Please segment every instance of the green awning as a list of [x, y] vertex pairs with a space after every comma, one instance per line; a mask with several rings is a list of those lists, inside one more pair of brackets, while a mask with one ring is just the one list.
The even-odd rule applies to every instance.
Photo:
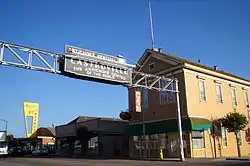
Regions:
[[[150, 134], [158, 133], [173, 132], [178, 132], [178, 130], [177, 119], [169, 119], [167, 120], [157, 121], [155, 122], [145, 123], [145, 133]], [[205, 130], [209, 129], [212, 125], [210, 121], [209, 120], [204, 118], [190, 117], [184, 117], [186, 118], [182, 118], [182, 130], [185, 131]], [[138, 124], [130, 124], [126, 130], [126, 133], [130, 135], [142, 135], [143, 133], [143, 127], [142, 123]]]
[[212, 124], [211, 121], [207, 120], [209, 119], [201, 118], [189, 118], [191, 125], [191, 127], [192, 131], [196, 130], [200, 131], [201, 130], [206, 130], [210, 128], [211, 128]]

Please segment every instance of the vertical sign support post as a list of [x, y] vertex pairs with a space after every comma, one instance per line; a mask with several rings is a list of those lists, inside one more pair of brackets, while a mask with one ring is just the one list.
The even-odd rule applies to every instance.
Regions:
[[175, 89], [176, 93], [177, 107], [178, 123], [179, 136], [180, 144], [180, 159], [181, 161], [185, 161], [184, 154], [184, 148], [183, 144], [182, 131], [181, 117], [180, 108], [180, 103], [179, 94], [178, 81], [177, 79], [173, 80], [175, 81]]
[[0, 119], [1, 122], [2, 120], [5, 124], [5, 140], [7, 143], [8, 145], [8, 143], [7, 140], [8, 142], [7, 137], [7, 132], [8, 126], [7, 128], [8, 124], [8, 121], [3, 119]]

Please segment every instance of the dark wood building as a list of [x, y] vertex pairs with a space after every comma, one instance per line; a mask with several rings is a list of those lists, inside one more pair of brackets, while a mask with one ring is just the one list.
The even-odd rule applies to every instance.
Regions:
[[89, 156], [112, 157], [127, 157], [129, 154], [128, 142], [128, 138], [125, 134], [125, 130], [128, 126], [128, 122], [120, 119], [110, 118], [94, 117], [80, 116], [65, 125], [56, 126], [56, 142], [58, 151], [62, 155], [72, 155]]

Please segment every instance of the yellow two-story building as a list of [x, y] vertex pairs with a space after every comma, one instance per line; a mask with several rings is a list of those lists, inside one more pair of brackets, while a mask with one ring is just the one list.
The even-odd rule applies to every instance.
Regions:
[[[218, 125], [213, 125], [213, 122], [217, 119], [224, 116], [228, 113], [234, 111], [245, 114], [249, 118], [249, 101], [250, 81], [223, 71], [219, 70], [216, 66], [212, 67], [208, 67], [201, 64], [178, 58], [168, 54], [164, 54], [160, 49], [158, 50], [147, 49], [139, 61], [136, 70], [142, 72], [157, 75], [164, 75], [168, 77], [174, 77], [178, 79], [178, 83], [180, 100], [180, 107], [182, 119], [182, 124], [184, 148], [185, 157], [190, 158], [219, 158], [237, 156], [237, 150], [236, 139], [233, 133], [228, 133], [226, 129]], [[129, 90], [129, 109], [132, 115], [131, 125], [128, 131], [131, 136], [130, 143], [130, 153], [131, 157], [159, 157], [159, 149], [163, 149], [164, 157], [179, 157], [179, 139], [177, 123], [177, 111], [176, 94], [169, 92], [162, 92], [138, 88], [133, 88]], [[239, 133], [242, 156], [250, 156], [250, 145], [248, 132], [247, 128]], [[174, 84], [170, 84], [167, 88], [174, 89]], [[166, 85], [162, 81], [161, 86]], [[142, 124], [145, 124], [145, 129]]]

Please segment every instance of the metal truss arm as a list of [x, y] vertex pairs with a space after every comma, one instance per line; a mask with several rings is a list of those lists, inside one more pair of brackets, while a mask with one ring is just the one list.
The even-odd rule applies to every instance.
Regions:
[[[60, 74], [60, 72], [58, 68], [58, 62], [59, 58], [63, 55], [59, 55], [59, 54], [41, 50], [23, 46], [0, 42], [0, 65], [3, 65], [17, 67], [34, 70]], [[35, 62], [34, 58], [35, 59], [37, 60]]]
[[[55, 53], [41, 50], [24, 46], [2, 42], [0, 42], [0, 65], [10, 66], [22, 68], [27, 69], [40, 71], [58, 74], [63, 74], [59, 69], [59, 60], [62, 59], [65, 55]], [[174, 78], [167, 78], [164, 76], [160, 76], [149, 74], [144, 73], [132, 70], [132, 83], [123, 85], [130, 88], [134, 88], [139, 87], [148, 89], [153, 90], [161, 91], [178, 92], [174, 89], [167, 88], [174, 82]]]
[[131, 85], [129, 85], [129, 88], [134, 88], [139, 87], [148, 89], [153, 90], [162, 91], [175, 92], [179, 92], [174, 88], [172, 89], [168, 88], [171, 84], [175, 85], [174, 82], [177, 79], [172, 78], [168, 78], [164, 76], [160, 76], [149, 74], [144, 73], [136, 71], [133, 71], [133, 81]]

